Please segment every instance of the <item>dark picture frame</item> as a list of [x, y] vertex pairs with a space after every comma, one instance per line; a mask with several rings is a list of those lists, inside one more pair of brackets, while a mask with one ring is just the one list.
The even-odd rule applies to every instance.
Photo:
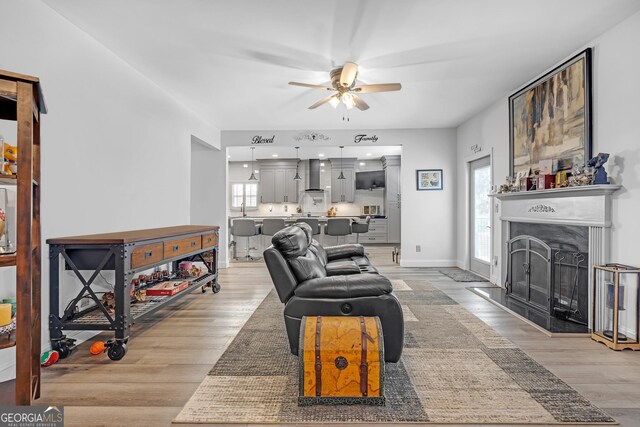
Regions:
[[443, 169], [423, 169], [421, 170], [416, 170], [416, 180], [417, 190], [420, 191], [443, 190]]
[[575, 163], [584, 164], [591, 156], [592, 140], [592, 48], [587, 48], [508, 97], [509, 109], [509, 170], [512, 177], [520, 171], [529, 169], [533, 171], [539, 169], [540, 160], [554, 160], [554, 167], [559, 171], [571, 169]]

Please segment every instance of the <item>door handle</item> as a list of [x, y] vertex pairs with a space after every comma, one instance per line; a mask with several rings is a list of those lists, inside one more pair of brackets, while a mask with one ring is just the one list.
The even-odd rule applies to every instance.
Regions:
[[530, 265], [527, 263], [523, 263], [522, 266], [523, 266], [523, 270], [526, 276], [530, 274]]

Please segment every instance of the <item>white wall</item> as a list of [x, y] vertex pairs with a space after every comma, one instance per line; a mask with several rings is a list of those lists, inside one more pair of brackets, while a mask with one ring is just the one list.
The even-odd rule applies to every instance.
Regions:
[[[35, 1], [5, 2], [0, 17], [0, 68], [40, 77], [50, 113], [42, 117], [42, 213], [43, 254], [48, 253], [43, 240], [51, 237], [184, 224], [190, 221], [190, 143], [192, 134], [212, 145], [219, 145], [219, 132], [208, 126], [157, 86], [97, 42], [42, 3]], [[42, 311], [43, 346], [48, 346], [49, 283], [48, 276], [48, 258], [43, 256]], [[14, 360], [11, 350], [0, 350], [0, 381], [12, 376]], [[78, 287], [65, 272], [61, 302], [66, 303]], [[1, 123], [0, 130], [11, 142], [15, 142], [15, 133], [7, 132], [8, 124]]]
[[[353, 146], [385, 145], [402, 145], [402, 170], [401, 174], [402, 190], [402, 256], [401, 261], [403, 266], [442, 266], [455, 265], [456, 259], [455, 199], [456, 183], [456, 133], [454, 129], [430, 129], [370, 130], [323, 130], [323, 134], [331, 138], [322, 144]], [[301, 146], [319, 144], [315, 142], [294, 140], [300, 131], [287, 131], [258, 130], [254, 131], [222, 131], [222, 143], [224, 147], [243, 146], [250, 147], [252, 139], [255, 135], [275, 135], [274, 146]], [[439, 168], [444, 171], [444, 191], [416, 191], [416, 169]], [[377, 142], [363, 142], [357, 145], [354, 141], [354, 136], [361, 133], [378, 136]], [[338, 204], [339, 214], [351, 215], [360, 213], [352, 204]], [[227, 219], [221, 209], [216, 222], [226, 227]], [[225, 155], [220, 154], [217, 162], [226, 161]], [[220, 192], [227, 190], [219, 185], [216, 190]], [[416, 252], [416, 245], [421, 245], [421, 253]], [[221, 258], [227, 260], [225, 251]], [[226, 232], [221, 235], [227, 236]]]
[[[606, 167], [612, 182], [623, 185], [623, 189], [614, 194], [612, 206], [613, 219], [611, 260], [636, 266], [640, 264], [640, 255], [637, 250], [640, 233], [637, 220], [640, 207], [640, 127], [637, 122], [640, 115], [640, 105], [637, 100], [640, 95], [640, 80], [638, 74], [640, 59], [637, 54], [637, 43], [640, 38], [640, 12], [633, 15], [592, 42], [573, 52], [567, 52], [567, 59], [587, 47], [593, 47], [593, 153], [606, 152], [612, 155]], [[509, 162], [508, 109], [507, 99], [510, 93], [506, 93], [497, 102], [463, 124], [457, 129], [458, 147], [458, 177], [459, 181], [458, 206], [466, 206], [467, 180], [464, 179], [465, 163], [471, 153], [470, 147], [476, 144], [482, 147], [482, 153], [494, 152], [494, 184], [502, 184], [507, 175]], [[465, 265], [468, 245], [464, 234], [460, 233], [457, 240], [458, 248], [457, 254], [459, 263]], [[494, 254], [499, 256], [502, 239], [496, 218], [494, 219]], [[458, 230], [467, 230], [466, 208], [458, 210], [457, 224]], [[549, 64], [549, 70], [559, 64]], [[500, 272], [500, 264], [494, 271]], [[519, 88], [514, 87], [511, 94]], [[498, 273], [492, 276], [497, 279]]]

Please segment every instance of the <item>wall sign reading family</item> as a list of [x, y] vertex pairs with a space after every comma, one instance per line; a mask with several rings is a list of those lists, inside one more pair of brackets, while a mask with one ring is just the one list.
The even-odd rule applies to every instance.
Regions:
[[426, 170], [417, 170], [417, 190], [443, 190], [443, 173], [442, 169], [428, 169]]
[[255, 135], [252, 139], [251, 144], [270, 144], [274, 143], [275, 135], [273, 135], [270, 137], [264, 137], [260, 135]]
[[366, 142], [372, 142], [374, 143], [378, 141], [378, 139], [377, 135], [368, 136], [367, 134], [359, 134], [354, 137], [354, 141], [355, 143]]

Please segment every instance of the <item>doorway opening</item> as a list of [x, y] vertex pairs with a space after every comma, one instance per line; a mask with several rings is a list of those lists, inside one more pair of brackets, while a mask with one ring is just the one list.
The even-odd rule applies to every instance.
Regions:
[[490, 157], [488, 156], [477, 160], [470, 162], [469, 175], [469, 208], [470, 206], [469, 219], [470, 242], [469, 253], [470, 257], [469, 269], [475, 273], [486, 278], [490, 277], [491, 253], [491, 204], [489, 196], [491, 184], [491, 174]]

